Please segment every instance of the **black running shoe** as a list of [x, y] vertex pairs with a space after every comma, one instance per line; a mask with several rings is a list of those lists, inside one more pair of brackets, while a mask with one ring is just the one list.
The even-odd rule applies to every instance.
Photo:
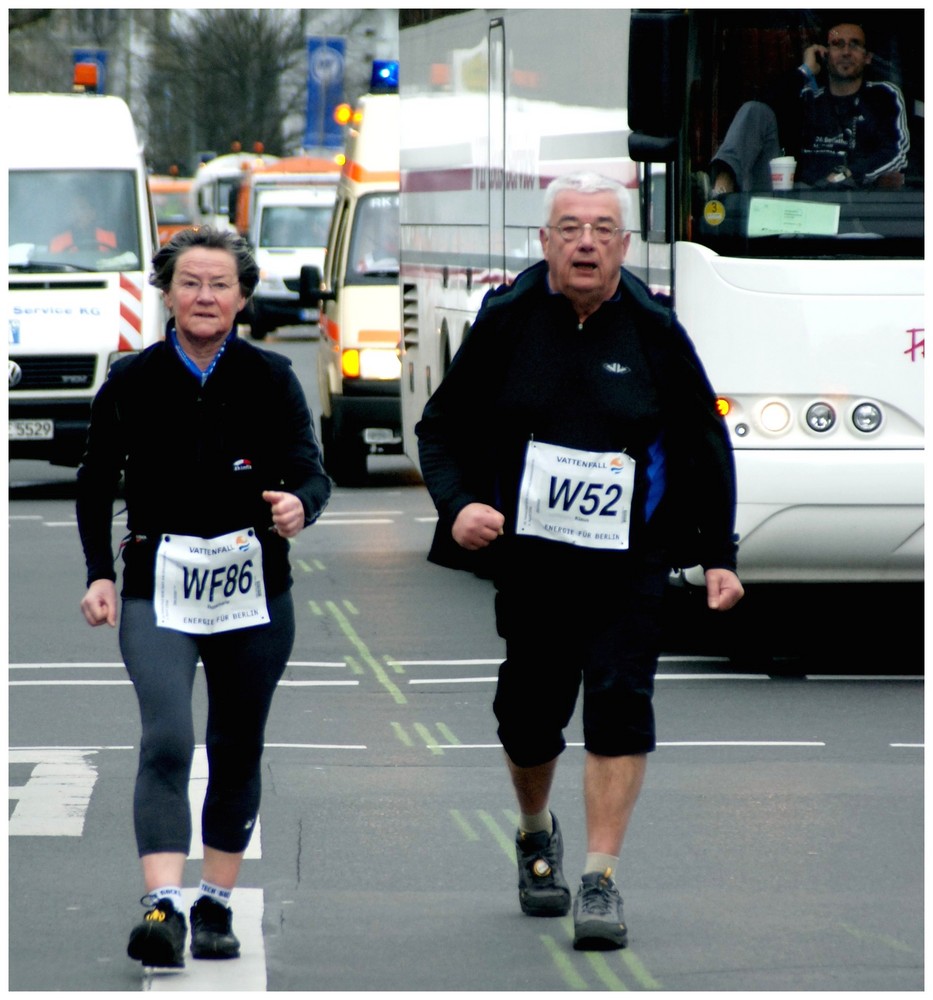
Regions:
[[190, 910], [191, 928], [191, 955], [197, 959], [225, 959], [239, 957], [240, 943], [232, 931], [232, 910], [206, 896], [201, 896]]
[[574, 929], [574, 949], [579, 950], [608, 950], [625, 948], [627, 944], [627, 930], [623, 920], [622, 899], [616, 886], [611, 877], [611, 868], [602, 873], [584, 873], [573, 907]]
[[528, 834], [518, 831], [516, 835], [516, 852], [518, 868], [518, 884], [521, 909], [526, 915], [546, 917], [562, 916], [568, 913], [571, 903], [571, 893], [561, 871], [563, 855], [563, 841], [556, 817], [552, 813], [553, 831], [550, 836], [545, 832]]
[[[147, 967], [184, 968], [184, 951], [187, 932], [185, 917], [174, 908], [170, 900], [164, 898], [157, 901], [145, 914], [141, 923], [132, 930], [127, 947], [127, 954]], [[143, 896], [141, 901], [145, 906], [152, 902], [152, 896]]]

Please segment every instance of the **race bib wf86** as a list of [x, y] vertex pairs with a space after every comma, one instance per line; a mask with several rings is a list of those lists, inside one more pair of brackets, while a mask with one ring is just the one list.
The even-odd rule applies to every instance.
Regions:
[[155, 572], [155, 609], [158, 626], [192, 634], [211, 634], [263, 624], [269, 621], [262, 570], [262, 547], [251, 528], [208, 539], [195, 536], [163, 535], [157, 552]]
[[629, 545], [629, 532], [636, 461], [623, 452], [586, 452], [549, 444], [531, 441], [527, 446], [519, 496], [517, 534], [535, 536], [574, 545], [609, 550], [626, 550]]

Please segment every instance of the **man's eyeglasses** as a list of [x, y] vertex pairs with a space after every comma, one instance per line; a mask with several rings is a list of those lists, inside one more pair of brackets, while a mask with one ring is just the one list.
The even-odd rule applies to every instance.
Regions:
[[865, 44], [857, 40], [848, 40], [836, 38], [829, 41], [829, 47], [837, 51], [842, 51], [848, 48], [856, 52], [864, 52], [866, 48]]
[[617, 233], [623, 231], [618, 227], [614, 227], [604, 223], [590, 224], [582, 224], [575, 222], [566, 222], [556, 226], [547, 226], [548, 229], [556, 230], [564, 241], [568, 243], [579, 241], [583, 236], [584, 230], [589, 228], [594, 239], [602, 243], [609, 243]]

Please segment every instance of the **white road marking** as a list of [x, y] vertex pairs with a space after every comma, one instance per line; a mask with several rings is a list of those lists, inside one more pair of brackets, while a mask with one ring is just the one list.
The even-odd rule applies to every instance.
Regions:
[[13, 750], [9, 752], [9, 763], [35, 763], [26, 785], [9, 787], [9, 798], [17, 802], [9, 821], [8, 830], [9, 836], [82, 836], [85, 818], [98, 771], [90, 759], [97, 751], [88, 750], [38, 748]]

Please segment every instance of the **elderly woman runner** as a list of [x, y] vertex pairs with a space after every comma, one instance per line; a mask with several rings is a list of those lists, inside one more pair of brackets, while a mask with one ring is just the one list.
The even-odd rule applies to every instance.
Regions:
[[183, 877], [192, 834], [187, 788], [195, 741], [191, 691], [198, 659], [203, 662], [209, 702], [206, 735], [209, 778], [202, 816], [203, 864], [199, 891], [191, 912], [191, 956], [207, 960], [239, 956], [229, 901], [258, 813], [261, 789], [260, 764], [270, 703], [291, 651], [295, 633], [288, 540], [319, 518], [333, 486], [324, 469], [307, 402], [289, 360], [237, 338], [236, 321], [258, 282], [258, 269], [244, 240], [235, 233], [202, 228], [181, 231], [155, 254], [151, 282], [162, 291], [170, 319], [164, 341], [115, 364], [94, 402], [86, 451], [78, 473], [77, 518], [87, 566], [87, 591], [80, 605], [88, 624], [118, 626], [116, 576], [111, 534], [113, 507], [122, 479], [128, 531], [121, 545], [123, 569], [119, 648], [138, 698], [142, 729], [134, 801], [134, 829], [145, 883], [144, 916], [132, 929], [127, 954], [147, 966], [183, 967], [187, 928], [182, 906]]

